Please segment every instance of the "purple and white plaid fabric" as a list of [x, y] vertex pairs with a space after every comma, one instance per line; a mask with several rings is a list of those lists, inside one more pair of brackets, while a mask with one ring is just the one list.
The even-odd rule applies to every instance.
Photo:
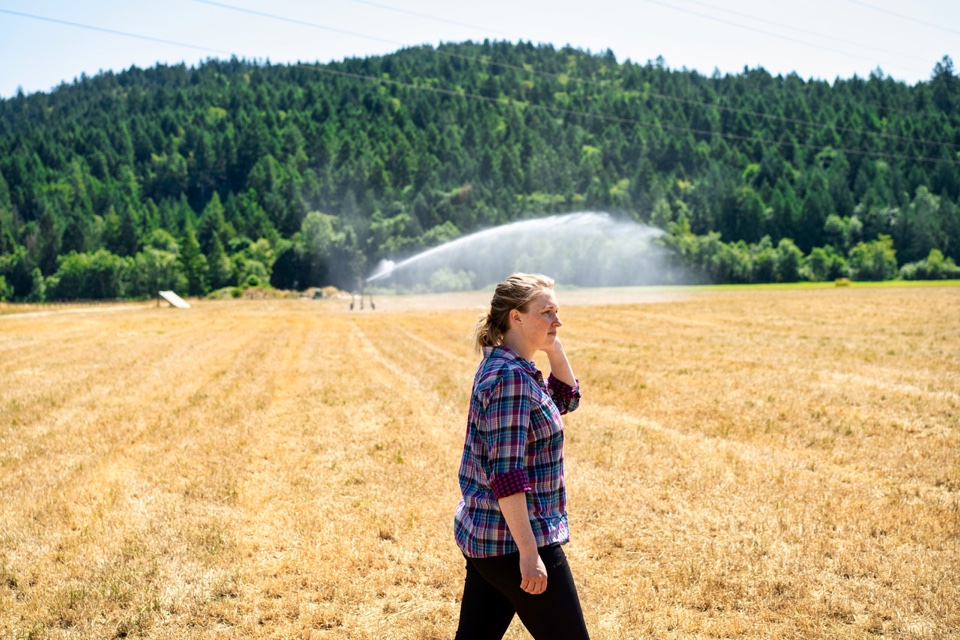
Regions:
[[526, 492], [531, 525], [538, 546], [567, 542], [569, 538], [563, 470], [563, 426], [560, 416], [577, 408], [580, 398], [579, 385], [572, 387], [551, 375], [545, 383], [541, 372], [510, 349], [498, 346], [484, 348], [484, 356], [475, 376], [459, 478], [463, 499], [458, 505], [455, 517], [455, 536], [459, 547], [468, 557], [488, 557], [505, 555], [518, 550], [499, 508], [498, 499], [520, 492]]

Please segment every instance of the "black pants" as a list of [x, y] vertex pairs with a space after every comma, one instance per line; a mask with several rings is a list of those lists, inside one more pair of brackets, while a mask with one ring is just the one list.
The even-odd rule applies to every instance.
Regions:
[[539, 553], [547, 571], [547, 588], [543, 593], [534, 595], [521, 591], [520, 584], [519, 553], [489, 558], [467, 558], [466, 573], [459, 623], [456, 640], [501, 640], [516, 613], [526, 628], [535, 639], [588, 640], [588, 635], [575, 585], [562, 547], [558, 544], [539, 548]]

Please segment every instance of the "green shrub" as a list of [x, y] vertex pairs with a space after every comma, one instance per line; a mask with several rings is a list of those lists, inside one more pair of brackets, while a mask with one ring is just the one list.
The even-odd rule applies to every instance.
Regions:
[[7, 282], [4, 276], [0, 274], [0, 302], [5, 302], [10, 300], [13, 296], [13, 289]]
[[905, 280], [940, 280], [960, 278], [960, 266], [956, 265], [952, 258], [946, 257], [937, 249], [932, 249], [926, 259], [906, 264], [900, 270], [900, 277]]
[[860, 242], [850, 251], [849, 262], [852, 279], [865, 281], [882, 281], [894, 279], [898, 274], [896, 255], [892, 239], [889, 235], [880, 234], [877, 239], [868, 243]]

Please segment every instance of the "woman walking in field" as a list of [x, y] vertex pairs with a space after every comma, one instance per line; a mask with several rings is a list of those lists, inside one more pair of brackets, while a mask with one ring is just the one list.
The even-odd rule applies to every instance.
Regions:
[[[561, 324], [553, 280], [542, 275], [514, 274], [496, 287], [489, 310], [480, 317], [476, 330], [476, 348], [484, 354], [475, 376], [459, 478], [463, 497], [455, 515], [455, 537], [467, 563], [457, 640], [502, 638], [516, 613], [535, 639], [588, 639], [576, 588], [561, 545], [569, 540], [563, 467], [563, 427], [560, 415], [576, 409], [580, 398], [579, 386], [556, 332]], [[551, 371], [546, 382], [532, 361], [537, 351], [546, 352]]]

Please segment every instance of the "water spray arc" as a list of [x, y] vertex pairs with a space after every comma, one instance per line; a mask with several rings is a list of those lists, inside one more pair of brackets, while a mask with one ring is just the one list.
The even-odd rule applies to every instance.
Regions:
[[365, 285], [402, 288], [417, 291], [445, 291], [478, 289], [494, 284], [514, 271], [544, 272], [564, 284], [591, 287], [630, 286], [677, 283], [685, 279], [678, 267], [671, 265], [669, 252], [655, 240], [664, 234], [661, 230], [631, 221], [616, 220], [608, 214], [599, 212], [581, 212], [515, 222], [465, 236], [397, 262], [384, 260], [366, 280]]

